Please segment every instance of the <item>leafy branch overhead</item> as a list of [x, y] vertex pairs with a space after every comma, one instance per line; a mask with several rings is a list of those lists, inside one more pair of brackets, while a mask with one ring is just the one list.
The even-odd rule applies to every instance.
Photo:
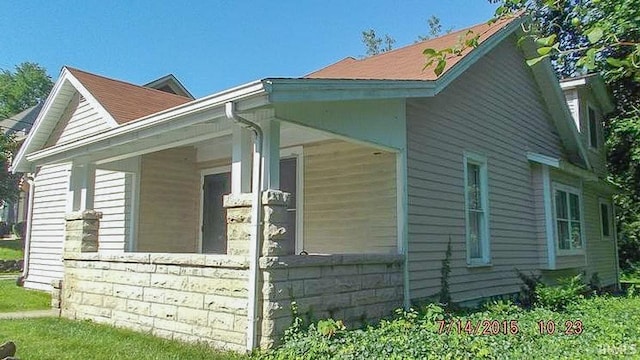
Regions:
[[442, 74], [447, 64], [447, 59], [454, 56], [462, 56], [465, 50], [470, 48], [474, 48], [478, 46], [479, 35], [470, 30], [463, 35], [460, 35], [455, 46], [448, 48], [440, 49], [426, 48], [423, 52], [426, 58], [426, 61], [423, 70], [428, 68], [435, 64], [434, 73], [438, 76]]
[[[531, 67], [544, 59], [551, 58], [556, 66], [569, 66], [574, 73], [592, 72], [596, 69], [603, 69], [610, 74], [617, 77], [628, 77], [640, 83], [640, 5], [640, 0], [598, 0], [584, 1], [570, 0], [488, 0], [493, 3], [500, 3], [491, 22], [515, 16], [523, 13], [536, 20], [523, 27], [525, 34], [520, 40], [531, 39], [537, 46], [537, 56], [526, 60]], [[446, 66], [447, 60], [452, 56], [459, 55], [469, 47], [477, 47], [478, 34], [466, 34], [454, 47], [442, 49], [425, 49], [425, 69], [436, 64], [433, 70], [436, 75], [440, 75]]]

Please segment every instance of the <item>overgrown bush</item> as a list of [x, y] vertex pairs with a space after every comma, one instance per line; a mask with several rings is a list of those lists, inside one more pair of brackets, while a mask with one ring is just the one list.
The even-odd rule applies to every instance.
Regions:
[[558, 285], [554, 286], [548, 286], [540, 283], [536, 288], [537, 305], [556, 311], [563, 311], [568, 305], [576, 303], [583, 299], [587, 288], [583, 281], [582, 275], [580, 274], [573, 277], [558, 279]]
[[[571, 359], [634, 358], [640, 355], [640, 297], [621, 297], [600, 296], [578, 300], [567, 306], [562, 313], [545, 308], [522, 309], [507, 301], [498, 301], [472, 312], [447, 313], [440, 305], [428, 305], [418, 311], [412, 310], [406, 311], [398, 310], [393, 320], [382, 320], [379, 324], [362, 329], [350, 330], [339, 330], [338, 321], [330, 321], [312, 325], [308, 329], [297, 332], [276, 349], [254, 354], [254, 358], [267, 359], [545, 359], [567, 358]], [[333, 331], [320, 331], [321, 326]]]

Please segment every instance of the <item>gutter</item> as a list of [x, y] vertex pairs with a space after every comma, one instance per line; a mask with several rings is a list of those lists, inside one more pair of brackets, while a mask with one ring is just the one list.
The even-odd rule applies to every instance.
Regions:
[[262, 158], [263, 132], [259, 124], [238, 116], [235, 111], [235, 105], [232, 101], [225, 103], [225, 113], [227, 118], [239, 124], [252, 130], [255, 136], [252, 178], [252, 200], [251, 219], [252, 219], [249, 250], [250, 261], [249, 270], [248, 303], [247, 321], [248, 325], [246, 349], [252, 352], [256, 347], [257, 342], [258, 308], [258, 277], [259, 245], [261, 242], [261, 236], [260, 225], [262, 221], [260, 207], [261, 209], [262, 167]]
[[29, 184], [29, 195], [27, 204], [28, 208], [27, 215], [27, 221], [24, 238], [25, 244], [24, 252], [23, 271], [20, 277], [23, 283], [27, 278], [29, 270], [30, 250], [31, 236], [32, 224], [33, 208], [35, 189], [35, 182], [33, 176], [29, 174], [27, 177], [27, 181]]

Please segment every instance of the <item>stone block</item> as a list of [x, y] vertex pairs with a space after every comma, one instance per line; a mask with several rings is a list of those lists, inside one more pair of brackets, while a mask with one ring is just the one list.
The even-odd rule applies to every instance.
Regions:
[[177, 321], [184, 323], [195, 325], [206, 326], [208, 322], [209, 311], [206, 310], [196, 309], [188, 307], [177, 307]]
[[137, 315], [142, 315], [149, 316], [150, 314], [150, 310], [151, 304], [147, 302], [143, 301], [133, 300], [130, 299], [126, 301], [126, 311]]
[[94, 294], [83, 292], [82, 297], [81, 304], [85, 305], [89, 305], [98, 307], [102, 307], [103, 305], [103, 298], [105, 298], [101, 295]]
[[242, 193], [240, 194], [229, 194], [223, 196], [223, 207], [228, 208], [247, 207], [251, 207], [253, 195], [252, 193]]
[[246, 239], [239, 240], [229, 239], [227, 242], [227, 253], [230, 255], [248, 255], [249, 253], [249, 240], [248, 238]]
[[154, 303], [150, 303], [149, 315], [159, 319], [175, 319], [177, 314], [177, 307], [173, 305], [160, 304]]
[[134, 286], [119, 284], [113, 284], [113, 293], [115, 297], [123, 298], [125, 299], [142, 300], [143, 296], [144, 288], [140, 286]]
[[336, 265], [332, 266], [325, 266], [321, 268], [322, 272], [322, 277], [331, 276], [343, 276], [347, 275], [352, 276], [358, 274], [358, 269], [357, 265]]
[[207, 294], [216, 294], [234, 297], [242, 297], [247, 296], [247, 285], [246, 281], [231, 279], [217, 279], [198, 277], [188, 277], [188, 281], [184, 289], [193, 292]]
[[[289, 279], [293, 280], [298, 279], [309, 279], [320, 278], [322, 273], [322, 267], [317, 267], [311, 266], [309, 267], [303, 267], [293, 268], [288, 271], [289, 275]], [[268, 271], [273, 271], [272, 269]]]
[[360, 275], [362, 282], [362, 289], [374, 289], [387, 287], [387, 274], [378, 273], [380, 274], [372, 274]]
[[273, 282], [267, 282], [263, 283], [262, 291], [263, 295], [266, 299], [274, 300], [289, 299], [296, 299], [304, 296], [304, 289], [305, 289], [303, 280], [289, 280], [291, 281]]
[[164, 290], [164, 296], [163, 303], [171, 305], [176, 305], [180, 307], [186, 307], [196, 309], [204, 309], [204, 295], [201, 293], [188, 292], [184, 291], [172, 290]]
[[262, 192], [262, 205], [279, 206], [287, 206], [290, 200], [291, 194], [278, 190], [269, 189]]
[[[235, 315], [229, 313], [209, 311], [208, 314], [207, 325], [213, 328], [223, 330], [234, 330], [235, 319], [236, 319]], [[246, 317], [241, 317], [244, 318], [246, 324]]]
[[247, 315], [247, 302], [248, 301], [246, 297], [240, 298], [231, 297], [214, 294], [205, 294], [204, 296], [205, 308], [212, 311], [217, 312], [221, 312], [230, 313], [238, 315]]
[[228, 224], [245, 223], [251, 223], [251, 217], [252, 211], [251, 207], [239, 207], [235, 208], [228, 208], [226, 215], [226, 220]]
[[150, 286], [156, 288], [168, 289], [181, 290], [186, 288], [189, 277], [179, 276], [168, 274], [150, 274]]
[[193, 325], [180, 322], [176, 321], [172, 319], [168, 319], [156, 318], [154, 321], [154, 328], [171, 331], [175, 334], [180, 333], [191, 334], [193, 330]]

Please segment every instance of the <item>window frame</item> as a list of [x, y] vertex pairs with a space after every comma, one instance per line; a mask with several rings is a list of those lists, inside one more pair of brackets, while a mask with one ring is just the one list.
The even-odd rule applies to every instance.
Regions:
[[[598, 112], [595, 106], [587, 102], [586, 107], [586, 116], [588, 144], [590, 149], [594, 151], [598, 151], [604, 143], [601, 141], [600, 132], [600, 127], [598, 119], [599, 119]], [[595, 126], [595, 130], [592, 126], [591, 116], [590, 115], [593, 111]], [[592, 135], [593, 137], [592, 130], [595, 131], [595, 136], [596, 142], [594, 147]]]
[[[614, 238], [614, 227], [613, 212], [612, 201], [603, 198], [599, 198], [598, 205], [600, 224], [600, 230], [601, 238], [611, 240]], [[602, 206], [606, 206], [608, 213], [607, 219], [608, 223], [609, 234], [607, 235], [604, 234], [604, 225], [602, 221], [603, 219]]]
[[[464, 152], [463, 160], [464, 182], [464, 204], [465, 226], [465, 238], [467, 266], [471, 267], [486, 266], [491, 266], [490, 243], [490, 218], [488, 168], [487, 157], [476, 153]], [[475, 165], [479, 167], [480, 173], [480, 188], [481, 204], [484, 215], [481, 228], [482, 234], [480, 246], [481, 250], [481, 257], [471, 258], [471, 239], [470, 218], [469, 199], [468, 194], [469, 190], [468, 185], [468, 165]]]
[[[586, 241], [584, 214], [584, 202], [581, 189], [561, 183], [554, 182], [552, 185], [552, 203], [553, 219], [554, 239], [556, 251], [559, 256], [570, 255], [581, 255], [585, 253]], [[557, 213], [556, 192], [561, 190], [567, 194], [567, 208], [569, 228], [569, 232], [571, 232], [570, 194], [578, 196], [578, 205], [580, 213], [580, 217], [579, 220], [581, 232], [580, 231], [581, 248], [576, 248], [564, 249], [560, 248], [560, 242], [558, 230], [558, 218]]]

